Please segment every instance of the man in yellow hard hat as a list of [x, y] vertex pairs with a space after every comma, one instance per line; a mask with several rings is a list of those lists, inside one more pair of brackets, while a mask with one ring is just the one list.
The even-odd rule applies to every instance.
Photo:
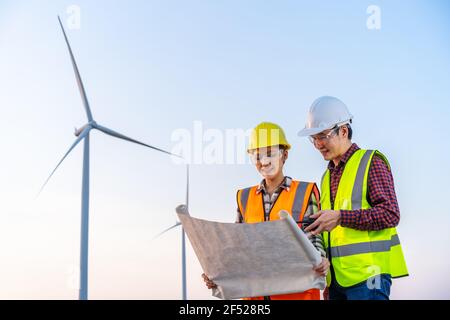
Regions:
[[[319, 210], [319, 192], [317, 186], [313, 183], [298, 181], [284, 175], [283, 167], [288, 157], [288, 150], [292, 147], [287, 141], [283, 129], [274, 123], [264, 122], [254, 128], [251, 133], [249, 146], [247, 150], [253, 163], [263, 179], [258, 185], [237, 191], [237, 198], [238, 212], [237, 223], [255, 223], [279, 219], [278, 211], [285, 210], [291, 214], [295, 221], [299, 221], [299, 227], [303, 229], [307, 226], [302, 222]], [[320, 293], [319, 289], [311, 289], [304, 292], [290, 294], [276, 295], [268, 297], [253, 297], [247, 299], [256, 300], [268, 299], [279, 300], [320, 300]], [[321, 235], [313, 235], [310, 239], [313, 244], [322, 255], [322, 263], [314, 269], [319, 275], [326, 276], [329, 266]], [[217, 286], [204, 274], [202, 274], [207, 287], [211, 289]]]

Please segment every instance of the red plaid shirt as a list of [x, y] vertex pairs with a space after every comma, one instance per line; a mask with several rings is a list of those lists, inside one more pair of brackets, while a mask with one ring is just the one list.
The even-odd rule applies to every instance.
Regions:
[[[395, 191], [392, 173], [384, 161], [379, 157], [375, 155], [371, 163], [369, 170], [367, 199], [372, 208], [368, 209], [350, 210], [341, 210], [341, 226], [361, 230], [372, 230], [374, 231], [397, 226], [400, 219], [400, 213]], [[353, 153], [360, 149], [354, 142], [341, 159], [337, 166], [331, 160], [328, 166], [331, 176], [331, 199], [333, 205], [338, 186], [346, 163]]]

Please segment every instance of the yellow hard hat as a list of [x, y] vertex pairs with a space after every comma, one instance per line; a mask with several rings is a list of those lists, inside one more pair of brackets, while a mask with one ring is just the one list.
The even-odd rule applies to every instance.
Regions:
[[287, 141], [285, 134], [282, 128], [278, 125], [273, 123], [267, 122], [262, 122], [255, 127], [252, 131], [250, 137], [249, 145], [247, 151], [255, 150], [255, 149], [281, 145], [285, 147], [287, 151], [292, 147]]

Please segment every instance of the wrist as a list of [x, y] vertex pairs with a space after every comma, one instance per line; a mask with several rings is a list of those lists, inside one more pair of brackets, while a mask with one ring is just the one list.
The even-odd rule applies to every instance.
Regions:
[[337, 225], [341, 225], [342, 219], [342, 215], [340, 210], [335, 211], [337, 212]]

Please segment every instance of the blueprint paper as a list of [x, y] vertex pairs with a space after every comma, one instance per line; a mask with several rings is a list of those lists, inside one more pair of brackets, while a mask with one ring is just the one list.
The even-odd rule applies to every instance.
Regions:
[[217, 284], [218, 288], [212, 290], [213, 296], [223, 299], [234, 299], [246, 297], [264, 296], [302, 292], [313, 288], [324, 289], [326, 285], [325, 278], [317, 275], [311, 268], [321, 263], [321, 256], [303, 232], [288, 213], [284, 211], [280, 212], [280, 220], [253, 224], [239, 223], [225, 223], [215, 222], [194, 218], [189, 215], [185, 206], [179, 206], [177, 210], [178, 216], [202, 267], [206, 275]]

